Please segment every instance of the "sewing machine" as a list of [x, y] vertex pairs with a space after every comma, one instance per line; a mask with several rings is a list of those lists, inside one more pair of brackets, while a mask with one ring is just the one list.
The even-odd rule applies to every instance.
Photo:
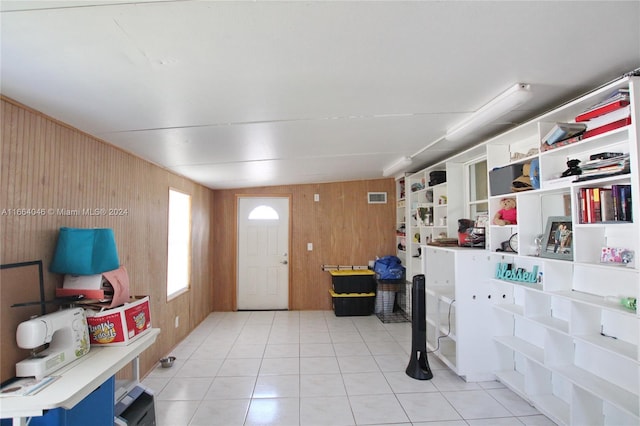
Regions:
[[[32, 349], [32, 356], [16, 364], [16, 377], [34, 377], [38, 380], [88, 353], [90, 348], [88, 329], [84, 308], [73, 308], [59, 311], [30, 319], [19, 324], [16, 333], [16, 339], [19, 347], [25, 349]], [[49, 342], [49, 347], [41, 352], [36, 353], [35, 349]]]

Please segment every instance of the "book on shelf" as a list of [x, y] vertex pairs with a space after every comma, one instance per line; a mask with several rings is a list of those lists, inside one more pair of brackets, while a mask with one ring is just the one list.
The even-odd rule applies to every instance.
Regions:
[[621, 175], [630, 173], [630, 169], [629, 154], [627, 153], [614, 157], [602, 159], [596, 159], [588, 161], [581, 166], [580, 165], [581, 174], [576, 176], [575, 182], [580, 182], [597, 179], [618, 175]]
[[601, 219], [603, 222], [614, 221], [616, 216], [614, 207], [613, 200], [612, 190], [609, 188], [601, 188], [600, 193]]
[[584, 139], [588, 138], [604, 133], [626, 126], [631, 124], [631, 118], [630, 116], [620, 120], [606, 124], [600, 127], [595, 128], [586, 131], [583, 135]]
[[629, 89], [625, 88], [621, 89], [618, 89], [614, 91], [604, 100], [593, 105], [577, 116], [575, 120], [577, 122], [586, 121], [628, 105], [630, 101]]
[[588, 126], [583, 123], [569, 123], [557, 122], [542, 139], [543, 144], [551, 145], [562, 141], [569, 138], [576, 136], [585, 132]]
[[581, 188], [580, 190], [579, 197], [581, 209], [580, 210], [580, 223], [593, 223], [601, 221], [601, 216], [596, 215], [596, 202], [598, 205], [598, 211], [601, 211], [599, 206], [600, 202], [599, 194], [600, 196], [600, 188]]
[[628, 222], [632, 221], [631, 213], [632, 215], [631, 185], [612, 185], [611, 188], [602, 188], [598, 187], [590, 188], [580, 188], [578, 195], [580, 210], [579, 215], [580, 223], [586, 224], [604, 222]]
[[630, 169], [629, 154], [627, 153], [615, 157], [603, 159], [590, 160], [580, 166], [583, 175], [596, 174], [607, 174], [605, 173], [618, 174], [624, 172], [628, 173]]
[[588, 115], [592, 118], [603, 113], [599, 110], [604, 109], [618, 102], [630, 102], [629, 88], [623, 88], [615, 90], [604, 100], [593, 105], [588, 108], [583, 112], [576, 117], [576, 121], [584, 121], [577, 118], [584, 115]]
[[594, 222], [602, 222], [601, 210], [601, 206], [600, 193], [601, 188], [593, 188], [590, 195], [590, 201], [591, 205], [592, 217]]
[[616, 221], [623, 221], [632, 222], [632, 208], [631, 189], [631, 185], [611, 185], [615, 211], [614, 213]]
[[628, 97], [625, 99], [619, 99], [585, 112], [575, 117], [575, 122], [583, 122], [588, 121], [612, 112], [620, 109], [629, 105], [630, 101]]
[[540, 147], [540, 151], [543, 152], [553, 149], [568, 145], [573, 143], [578, 142], [583, 139], [583, 135], [581, 134], [576, 136], [568, 138], [550, 145], [546, 143], [543, 142]]
[[578, 175], [578, 177], [572, 182], [582, 182], [599, 179], [606, 178], [619, 175], [623, 175], [628, 174], [628, 171], [625, 171], [621, 172], [605, 172], [601, 173], [591, 174]]
[[622, 120], [630, 116], [631, 112], [630, 105], [628, 105], [621, 108], [616, 109], [612, 111], [589, 120], [582, 123], [587, 125], [586, 132], [606, 125], [612, 123]]

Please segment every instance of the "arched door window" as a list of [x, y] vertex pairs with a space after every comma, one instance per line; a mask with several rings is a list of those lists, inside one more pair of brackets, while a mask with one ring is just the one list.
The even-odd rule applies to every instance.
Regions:
[[261, 205], [256, 207], [249, 213], [248, 218], [250, 220], [278, 220], [279, 216], [276, 210], [269, 206]]

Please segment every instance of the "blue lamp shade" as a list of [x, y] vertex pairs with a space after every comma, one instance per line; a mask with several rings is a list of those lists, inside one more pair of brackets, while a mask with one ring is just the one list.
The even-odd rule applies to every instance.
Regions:
[[94, 275], [118, 269], [120, 265], [113, 230], [108, 228], [72, 228], [60, 227], [56, 249], [49, 270], [55, 273], [74, 275]]

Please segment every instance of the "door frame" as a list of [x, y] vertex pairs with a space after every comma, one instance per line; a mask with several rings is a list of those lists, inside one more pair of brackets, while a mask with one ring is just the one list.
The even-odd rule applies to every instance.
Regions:
[[287, 266], [288, 272], [288, 281], [287, 285], [288, 291], [288, 305], [287, 309], [291, 311], [292, 301], [291, 268], [294, 256], [291, 249], [292, 231], [292, 195], [289, 193], [277, 194], [279, 193], [273, 193], [257, 194], [249, 193], [247, 194], [236, 194], [234, 206], [234, 247], [233, 260], [234, 258], [233, 277], [234, 289], [232, 293], [232, 307], [233, 311], [238, 311], [238, 286], [239, 288], [238, 276], [239, 258], [238, 253], [239, 243], [238, 239], [239, 227], [239, 220], [238, 216], [240, 199], [245, 198], [288, 198], [288, 239], [287, 244], [288, 262]]

